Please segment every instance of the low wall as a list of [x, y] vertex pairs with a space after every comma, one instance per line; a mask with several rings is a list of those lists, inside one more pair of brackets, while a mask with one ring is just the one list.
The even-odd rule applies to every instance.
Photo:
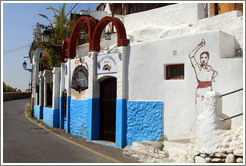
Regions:
[[31, 93], [29, 92], [4, 92], [3, 95], [3, 101], [6, 101], [19, 99], [30, 98], [31, 97]]

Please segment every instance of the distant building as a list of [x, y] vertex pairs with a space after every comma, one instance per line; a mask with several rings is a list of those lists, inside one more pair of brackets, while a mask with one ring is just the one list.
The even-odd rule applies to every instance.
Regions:
[[141, 12], [153, 9], [170, 5], [174, 4], [176, 3], [106, 3], [101, 3], [97, 6], [97, 10], [100, 11], [104, 11], [108, 8], [105, 7], [107, 6], [111, 13], [117, 15], [124, 15]]

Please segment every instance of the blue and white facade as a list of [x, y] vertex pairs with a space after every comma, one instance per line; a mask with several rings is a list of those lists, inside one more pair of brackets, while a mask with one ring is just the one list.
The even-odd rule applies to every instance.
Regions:
[[[165, 134], [169, 140], [188, 139], [195, 137], [194, 122], [196, 118], [196, 105], [195, 100], [196, 96], [197, 80], [189, 56], [190, 52], [204, 39], [207, 43], [197, 53], [208, 51], [210, 55], [208, 63], [218, 74], [212, 83], [214, 90], [222, 94], [239, 89], [243, 87], [243, 56], [237, 54], [235, 50], [242, 50], [242, 15], [237, 11], [226, 13], [221, 16], [207, 17], [205, 11], [204, 4], [187, 3], [173, 5], [135, 14], [127, 15], [122, 20], [131, 43], [126, 46], [117, 47], [117, 36], [113, 35], [111, 41], [102, 40], [100, 52], [89, 52], [88, 43], [77, 47], [76, 57], [61, 63], [61, 67], [53, 70], [52, 74], [53, 84], [53, 102], [52, 108], [46, 108], [44, 103], [42, 116], [44, 123], [52, 127], [59, 127], [67, 132], [84, 138], [88, 140], [97, 142], [102, 139], [100, 134], [102, 126], [102, 85], [107, 79], [114, 78], [116, 87], [115, 107], [115, 116], [111, 117], [115, 120], [114, 141], [108, 144], [122, 148], [135, 142], [149, 140], [156, 141]], [[224, 98], [218, 116], [224, 118], [242, 112], [243, 108], [243, 91]], [[86, 88], [81, 91], [73, 89], [74, 74], [80, 65], [86, 72]], [[167, 66], [176, 66], [183, 65], [183, 77], [178, 79], [168, 79]], [[242, 116], [231, 121], [230, 128], [242, 125], [243, 121]], [[236, 24], [236, 28], [221, 23], [232, 21]], [[44, 73], [40, 79], [44, 80], [51, 79]], [[105, 72], [100, 71], [105, 66]], [[36, 110], [41, 109], [35, 105]], [[41, 115], [35, 114], [35, 118]], [[174, 15], [172, 11], [177, 11]], [[44, 89], [44, 93], [46, 88], [44, 83]]]
[[[61, 91], [67, 88], [66, 118], [62, 117], [63, 113], [61, 109], [60, 110], [60, 127], [66, 129], [67, 132], [87, 139], [91, 141], [95, 141], [100, 140], [100, 85], [102, 81], [108, 78], [115, 77], [117, 81], [116, 84], [116, 110], [115, 123], [115, 142], [114, 146], [121, 147], [132, 144], [133, 141], [158, 140], [163, 134], [163, 116], [163, 105], [162, 101], [132, 101], [128, 100], [127, 80], [127, 47], [124, 46], [118, 47], [111, 53], [105, 53], [89, 52], [83, 56], [72, 59], [61, 65]], [[88, 70], [88, 88], [80, 93], [71, 87], [72, 77], [74, 70], [78, 65], [84, 65]], [[113, 73], [111, 72], [99, 74], [97, 69], [98, 60], [97, 56], [105, 56], [114, 54], [114, 61], [117, 69]], [[63, 101], [62, 93], [60, 93], [60, 109], [62, 108], [62, 99]], [[83, 59], [83, 63], [81, 63], [81, 59]]]

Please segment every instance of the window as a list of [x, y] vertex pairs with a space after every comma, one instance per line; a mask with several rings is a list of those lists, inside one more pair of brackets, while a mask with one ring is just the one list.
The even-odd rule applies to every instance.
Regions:
[[173, 79], [183, 80], [184, 78], [184, 64], [174, 64], [170, 65], [167, 65], [165, 66], [166, 70], [166, 80], [175, 80]]

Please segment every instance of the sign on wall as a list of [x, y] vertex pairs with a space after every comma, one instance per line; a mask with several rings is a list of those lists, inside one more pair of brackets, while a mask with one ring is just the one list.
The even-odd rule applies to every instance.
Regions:
[[104, 74], [117, 73], [117, 61], [118, 53], [106, 53], [102, 54], [98, 54], [97, 57], [97, 74]]

